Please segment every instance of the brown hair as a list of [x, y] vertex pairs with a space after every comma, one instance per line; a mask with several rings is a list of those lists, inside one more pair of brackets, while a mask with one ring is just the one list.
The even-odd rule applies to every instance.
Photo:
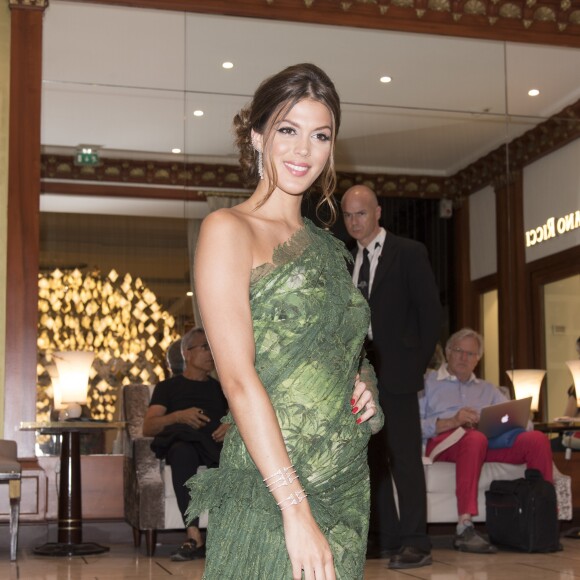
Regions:
[[[239, 161], [249, 186], [256, 186], [259, 179], [256, 160], [257, 153], [252, 143], [251, 133], [252, 129], [263, 136], [263, 150], [271, 146], [273, 126], [300, 101], [307, 98], [324, 104], [328, 109], [332, 118], [332, 146], [330, 155], [327, 163], [314, 185], [321, 189], [321, 197], [316, 206], [317, 214], [322, 205], [326, 204], [331, 213], [327, 225], [331, 225], [336, 220], [337, 212], [333, 194], [336, 184], [336, 178], [334, 166], [334, 147], [340, 124], [341, 117], [339, 96], [330, 78], [318, 66], [308, 63], [302, 63], [287, 68], [263, 81], [257, 89], [251, 103], [239, 112], [234, 118], [235, 142], [239, 150]], [[269, 169], [273, 179], [263, 203], [268, 199], [276, 187], [277, 176], [274, 166], [270, 165]]]

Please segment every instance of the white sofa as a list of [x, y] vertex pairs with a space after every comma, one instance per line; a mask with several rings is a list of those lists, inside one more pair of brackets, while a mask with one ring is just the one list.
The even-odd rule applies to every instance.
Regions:
[[[423, 461], [426, 481], [427, 495], [427, 523], [449, 523], [456, 522], [458, 518], [455, 488], [456, 464], [446, 462], [432, 462], [424, 456]], [[479, 513], [473, 520], [477, 522], [484, 522], [486, 518], [485, 491], [488, 490], [493, 480], [511, 480], [524, 477], [526, 466], [501, 463], [484, 463], [478, 487], [478, 507]], [[554, 465], [554, 478], [558, 502], [559, 520], [572, 520], [572, 514], [571, 477], [560, 473]]]
[[[427, 457], [423, 458], [427, 492], [427, 517], [428, 523], [443, 523], [456, 522], [458, 518], [455, 490], [456, 465], [454, 463], [438, 462], [433, 463]], [[491, 482], [497, 479], [516, 479], [524, 476], [525, 465], [513, 465], [501, 463], [486, 463], [483, 467], [478, 488], [478, 506], [479, 512], [478, 516], [474, 517], [474, 521], [485, 521], [485, 491], [489, 489]]]
[[[423, 462], [425, 474], [427, 494], [427, 523], [447, 523], [456, 522], [458, 518], [455, 490], [456, 474], [456, 464], [446, 462], [433, 462], [423, 455]], [[472, 519], [477, 522], [484, 522], [486, 518], [485, 492], [489, 490], [492, 480], [511, 480], [524, 477], [526, 468], [525, 464], [517, 465], [502, 463], [484, 463], [478, 486], [478, 515]], [[572, 520], [571, 476], [564, 475], [553, 465], [553, 473], [558, 502], [559, 520]], [[510, 398], [510, 390], [504, 386], [500, 386], [499, 388], [506, 397]]]

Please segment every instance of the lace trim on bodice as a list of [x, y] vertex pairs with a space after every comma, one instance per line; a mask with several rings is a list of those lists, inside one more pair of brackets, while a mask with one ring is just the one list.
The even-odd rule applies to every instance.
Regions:
[[258, 266], [251, 270], [250, 287], [277, 268], [294, 260], [300, 257], [313, 241], [313, 235], [310, 229], [310, 225], [306, 219], [305, 224], [291, 235], [289, 239], [275, 247], [273, 251], [272, 262], [267, 262]]

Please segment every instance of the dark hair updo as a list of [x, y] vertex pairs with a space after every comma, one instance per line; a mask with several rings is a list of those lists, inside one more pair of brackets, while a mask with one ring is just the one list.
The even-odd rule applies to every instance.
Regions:
[[[271, 145], [273, 127], [282, 118], [299, 102], [305, 99], [311, 99], [326, 105], [332, 117], [332, 147], [328, 162], [315, 183], [321, 188], [321, 197], [317, 204], [317, 212], [323, 204], [327, 205], [330, 212], [329, 226], [335, 222], [337, 213], [333, 194], [336, 184], [336, 178], [334, 166], [334, 146], [340, 125], [341, 115], [339, 97], [334, 85], [326, 73], [314, 64], [304, 63], [291, 66], [264, 80], [258, 87], [250, 104], [239, 112], [234, 118], [235, 142], [239, 150], [239, 160], [248, 185], [253, 187], [257, 185], [259, 178], [256, 159], [257, 153], [253, 145], [251, 134], [252, 130], [262, 135], [263, 149], [267, 150]], [[277, 176], [274, 166], [269, 166], [270, 172], [273, 178], [268, 193], [262, 203], [266, 201], [275, 189]]]

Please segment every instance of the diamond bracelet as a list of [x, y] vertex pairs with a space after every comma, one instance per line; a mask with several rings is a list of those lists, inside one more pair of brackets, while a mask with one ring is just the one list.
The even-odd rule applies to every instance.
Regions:
[[280, 487], [289, 485], [299, 479], [293, 466], [291, 466], [278, 469], [275, 473], [268, 477], [263, 480], [267, 487], [270, 492], [272, 492]]
[[281, 511], [285, 510], [287, 508], [300, 503], [306, 498], [308, 494], [303, 490], [299, 490], [299, 491], [291, 493], [287, 498], [277, 503], [277, 504]]

